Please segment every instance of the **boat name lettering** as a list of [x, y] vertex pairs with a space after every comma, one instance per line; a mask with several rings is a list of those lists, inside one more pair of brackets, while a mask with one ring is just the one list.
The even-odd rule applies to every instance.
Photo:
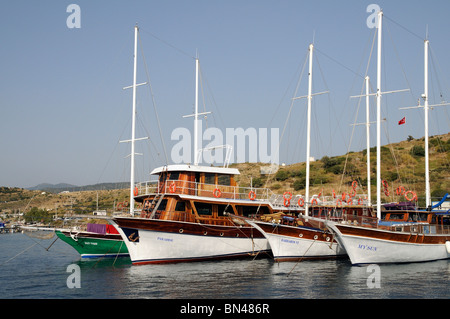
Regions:
[[299, 241], [293, 240], [283, 239], [282, 237], [281, 242], [295, 244], [299, 244]]
[[157, 240], [161, 241], [172, 242], [173, 242], [173, 239], [169, 238], [157, 237]]
[[358, 248], [363, 250], [376, 251], [377, 251], [377, 247], [373, 246], [366, 245], [362, 244], [359, 244]]
[[96, 245], [99, 243], [93, 242], [85, 242], [86, 245]]

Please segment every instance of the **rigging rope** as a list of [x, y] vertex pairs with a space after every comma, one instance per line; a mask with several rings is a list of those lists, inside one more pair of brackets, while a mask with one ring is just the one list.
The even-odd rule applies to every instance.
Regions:
[[145, 66], [145, 70], [147, 78], [148, 83], [149, 91], [154, 109], [160, 135], [161, 141], [163, 148], [166, 162], [167, 166], [169, 163], [166, 148], [163, 137], [158, 113], [156, 108], [156, 104], [152, 87], [149, 74], [147, 64], [143, 52], [140, 35], [138, 32], [141, 52], [143, 60]]

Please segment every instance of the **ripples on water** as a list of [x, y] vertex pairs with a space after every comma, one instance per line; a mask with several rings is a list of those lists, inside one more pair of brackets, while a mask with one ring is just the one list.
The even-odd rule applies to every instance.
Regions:
[[[113, 299], [117, 298], [134, 299], [148, 298], [153, 299], [381, 299], [416, 298], [446, 299], [450, 297], [450, 291], [448, 287], [450, 272], [450, 262], [446, 260], [433, 262], [401, 265], [380, 265], [380, 288], [369, 288], [367, 282], [372, 272], [368, 272], [366, 267], [353, 267], [347, 259], [323, 261], [312, 261], [275, 263], [272, 259], [241, 260], [155, 265], [133, 266], [128, 258], [82, 260], [73, 248], [59, 240], [47, 251], [54, 239], [42, 240], [31, 238], [23, 234], [0, 234], [0, 299], [41, 299], [54, 298]], [[70, 264], [79, 265], [81, 270], [81, 288], [68, 289], [66, 281], [70, 273], [66, 271]]]

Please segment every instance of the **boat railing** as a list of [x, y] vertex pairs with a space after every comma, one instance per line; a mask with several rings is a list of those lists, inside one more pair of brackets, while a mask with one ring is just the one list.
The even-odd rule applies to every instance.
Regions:
[[337, 207], [360, 206], [368, 206], [369, 204], [366, 196], [362, 195], [358, 195], [354, 197], [346, 197], [343, 201], [341, 196], [338, 197], [334, 196], [329, 196], [313, 195], [308, 203], [303, 195], [293, 195], [287, 192], [282, 195], [274, 194], [271, 196], [270, 201], [274, 207], [287, 207], [285, 208], [300, 210], [304, 208], [306, 204], [311, 207]]
[[334, 221], [339, 222], [343, 224], [351, 224], [357, 226], [364, 226], [368, 227], [377, 228], [378, 226], [378, 220], [376, 217], [368, 216], [363, 216], [359, 215], [342, 213], [338, 216], [334, 216], [334, 220], [331, 217], [330, 219]]
[[[450, 234], [450, 226], [448, 225], [435, 224], [421, 223], [412, 222], [410, 223], [395, 224], [388, 226], [390, 230], [402, 232], [408, 232], [414, 234]], [[379, 226], [381, 227], [385, 227], [387, 226]]]
[[[357, 216], [350, 214], [342, 214], [339, 218], [335, 218], [333, 221], [345, 224], [351, 224], [357, 226], [362, 226], [388, 230], [393, 231], [404, 232], [414, 234], [450, 234], [450, 225], [434, 224], [427, 223], [423, 222], [402, 222], [387, 224], [383, 223], [379, 223], [379, 221], [376, 217], [364, 216]], [[331, 218], [328, 219], [332, 220]]]
[[271, 199], [274, 194], [270, 189], [266, 188], [245, 187], [233, 186], [229, 185], [211, 184], [178, 180], [168, 180], [162, 183], [160, 182], [145, 182], [136, 184], [135, 189], [135, 196], [162, 194], [174, 194], [187, 195], [225, 199], [260, 201], [266, 201]]
[[313, 195], [308, 203], [306, 201], [304, 196], [287, 192], [283, 194], [276, 194], [269, 188], [242, 187], [236, 186], [203, 183], [180, 180], [168, 180], [164, 182], [155, 181], [153, 182], [143, 182], [136, 184], [135, 191], [135, 195], [144, 196], [159, 194], [177, 194], [226, 199], [243, 200], [256, 201], [254, 202], [268, 201], [276, 208], [302, 210], [306, 204], [312, 207], [317, 206], [334, 206], [338, 207], [357, 206], [366, 206], [369, 204], [366, 195], [356, 195], [355, 197]]

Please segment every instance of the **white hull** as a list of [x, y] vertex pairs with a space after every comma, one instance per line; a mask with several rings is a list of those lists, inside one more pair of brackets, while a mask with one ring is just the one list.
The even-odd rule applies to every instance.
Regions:
[[[308, 259], [331, 258], [342, 257], [346, 255], [345, 249], [335, 241], [330, 234], [324, 238], [320, 235], [324, 233], [318, 230], [312, 239], [298, 236], [292, 236], [273, 233], [266, 231], [260, 226], [265, 225], [273, 226], [269, 223], [248, 221], [248, 223], [259, 230], [267, 238], [275, 260], [289, 260]], [[296, 231], [302, 228], [284, 225], [280, 227], [292, 228]], [[304, 228], [302, 232], [311, 232], [312, 230]], [[313, 238], [317, 235], [316, 239]]]
[[135, 242], [128, 240], [127, 236], [121, 228], [116, 225], [126, 244], [133, 264], [168, 263], [220, 259], [227, 259], [235, 257], [255, 256], [256, 253], [264, 251], [271, 251], [267, 241], [264, 237], [260, 238], [234, 237], [206, 236], [189, 234], [174, 232], [164, 232], [149, 230], [139, 229], [139, 240]]
[[[356, 265], [361, 264], [401, 263], [420, 262], [439, 260], [450, 258], [449, 248], [447, 244], [418, 243], [399, 241], [363, 236], [344, 234], [336, 227], [335, 223], [329, 222], [328, 225], [337, 235], [337, 239], [340, 244], [345, 247], [352, 264]], [[377, 233], [389, 232], [390, 231], [377, 230]], [[427, 235], [420, 234], [419, 238]], [[409, 233], [404, 233], [408, 235]]]

